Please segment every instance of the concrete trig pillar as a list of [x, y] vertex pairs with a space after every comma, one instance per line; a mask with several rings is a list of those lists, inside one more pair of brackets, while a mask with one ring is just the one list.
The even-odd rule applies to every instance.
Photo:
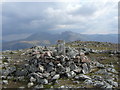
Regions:
[[65, 52], [65, 41], [63, 40], [58, 40], [57, 43], [57, 49], [58, 55], [64, 55], [64, 57], [66, 53]]

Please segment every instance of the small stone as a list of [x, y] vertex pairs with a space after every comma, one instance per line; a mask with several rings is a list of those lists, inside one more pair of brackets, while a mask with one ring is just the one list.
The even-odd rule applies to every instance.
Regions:
[[67, 67], [65, 68], [66, 72], [70, 72], [70, 67]]
[[107, 82], [115, 87], [118, 87], [118, 83], [113, 81], [113, 80], [108, 79], [107, 81], [106, 79]]
[[98, 88], [103, 88], [104, 86], [104, 82], [96, 81], [93, 83], [93, 87], [94, 86]]
[[2, 84], [8, 84], [8, 81], [6, 80], [1, 81], [4, 83]]
[[40, 73], [41, 72], [45, 71], [44, 70], [44, 66], [40, 65], [39, 66]]
[[78, 81], [73, 81], [73, 83], [77, 84], [81, 83]]
[[81, 80], [92, 79], [86, 75], [80, 74], [74, 77], [76, 78], [74, 79]]
[[35, 83], [32, 82], [28, 83], [28, 88], [32, 87], [34, 84]]
[[97, 74], [101, 74], [108, 75], [108, 71], [107, 73], [106, 69], [101, 69], [98, 71], [94, 73]]
[[31, 82], [35, 82], [37, 80], [33, 77], [31, 77], [30, 80]]
[[86, 74], [90, 72], [90, 69], [89, 69], [87, 64], [85, 63], [83, 64], [82, 65], [82, 70], [83, 74]]
[[88, 85], [92, 85], [93, 83], [91, 79], [87, 79], [83, 82]]
[[55, 78], [55, 80], [60, 78], [60, 76], [61, 75], [57, 74], [52, 78], [54, 80]]
[[22, 86], [18, 88], [23, 89], [26, 87]]
[[67, 76], [68, 78], [72, 78], [77, 74], [73, 71], [69, 72], [68, 71]]
[[46, 73], [48, 72], [44, 73], [43, 72], [43, 77], [48, 78], [50, 75], [50, 73]]
[[54, 71], [49, 74], [52, 76], [53, 76], [57, 73]]
[[51, 62], [50, 61], [49, 65], [53, 66], [55, 65]]
[[107, 68], [107, 71], [114, 73], [118, 73], [115, 69], [111, 68]]
[[38, 79], [38, 83], [43, 84], [48, 84], [48, 80], [46, 79]]
[[34, 88], [38, 89], [43, 88], [45, 87], [41, 84], [40, 85], [36, 85]]

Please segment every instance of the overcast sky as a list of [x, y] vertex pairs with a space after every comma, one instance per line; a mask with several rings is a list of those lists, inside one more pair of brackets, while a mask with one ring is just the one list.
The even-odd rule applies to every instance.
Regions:
[[86, 34], [117, 34], [118, 32], [118, 3], [116, 2], [84, 2], [80, 1], [82, 2], [65, 2], [19, 2], [6, 2], [2, 4], [2, 23], [3, 39], [6, 40], [10, 39], [11, 40], [24, 38], [28, 36], [33, 33], [37, 32], [41, 32], [41, 31], [54, 33], [55, 32], [72, 31], [74, 32]]

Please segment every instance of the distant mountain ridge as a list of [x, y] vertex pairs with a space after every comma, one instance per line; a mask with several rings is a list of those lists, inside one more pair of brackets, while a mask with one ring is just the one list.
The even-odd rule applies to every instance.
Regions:
[[118, 43], [118, 35], [116, 34], [105, 34], [107, 35], [99, 34], [95, 34], [91, 35], [87, 34], [82, 34], [76, 33], [69, 31], [65, 31], [65, 32], [60, 33], [62, 34], [53, 34], [45, 32], [42, 32], [33, 34], [25, 39], [13, 41], [7, 42], [3, 42], [2, 45], [3, 47], [2, 48], [3, 50], [7, 50], [12, 49], [10, 50], [22, 49], [32, 47], [34, 45], [50, 45], [55, 44], [57, 40], [65, 40], [66, 42], [78, 40], [85, 41], [92, 41], [105, 42]]

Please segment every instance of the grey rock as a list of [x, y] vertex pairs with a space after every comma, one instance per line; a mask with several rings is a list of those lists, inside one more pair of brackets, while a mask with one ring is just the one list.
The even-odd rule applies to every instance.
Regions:
[[66, 73], [68, 78], [72, 78], [76, 76], [76, 73], [73, 71]]
[[33, 86], [34, 84], [35, 83], [31, 82], [29, 83], [28, 83], [27, 87], [28, 85], [28, 89], [29, 88]]
[[50, 65], [47, 65], [47, 72], [50, 72], [54, 70], [54, 67]]
[[107, 68], [107, 71], [114, 73], [118, 73], [115, 69], [111, 68]]
[[23, 89], [26, 87], [22, 86], [18, 88]]
[[82, 65], [82, 70], [83, 74], [86, 74], [90, 72], [90, 69], [89, 69], [87, 64], [85, 63], [83, 64]]
[[54, 66], [53, 62], [50, 62], [49, 65]]
[[72, 71], [78, 68], [77, 67], [74, 63], [73, 63], [71, 63], [70, 68]]
[[78, 81], [73, 81], [73, 83], [77, 84], [81, 83]]
[[2, 69], [1, 72], [3, 76], [6, 76], [10, 74], [10, 71], [8, 69], [4, 70], [6, 69]]
[[33, 88], [38, 89], [43, 88], [45, 87], [41, 84], [39, 85], [37, 85]]
[[104, 81], [104, 88], [112, 88], [113, 86], [108, 83]]
[[36, 58], [39, 59], [41, 55], [39, 53], [38, 55], [37, 53]]
[[43, 77], [48, 78], [50, 75], [50, 73], [46, 73], [48, 72], [44, 73], [43, 74], [42, 73]]
[[16, 67], [14, 66], [12, 67], [8, 67], [10, 73], [12, 73], [16, 71]]
[[109, 84], [115, 86], [113, 87], [118, 87], [118, 83], [110, 79], [106, 80]]
[[3, 84], [8, 84], [8, 80], [2, 80]]
[[96, 81], [93, 83], [93, 87], [94, 86], [98, 88], [105, 88], [104, 84], [105, 83], [100, 81]]
[[99, 63], [100, 62], [96, 62], [96, 66], [99, 68], [105, 68], [105, 66], [104, 65]]
[[71, 58], [75, 58], [75, 56], [79, 53], [74, 52], [76, 51], [71, 50], [69, 53], [69, 57]]
[[106, 69], [100, 69], [99, 71], [95, 72], [95, 74], [99, 74], [108, 75], [108, 73]]
[[20, 81], [25, 81], [25, 77], [24, 76], [20, 76], [16, 78]]
[[65, 68], [66, 72], [70, 72], [70, 67], [67, 67]]
[[83, 82], [88, 85], [93, 85], [93, 81], [91, 79], [87, 79]]
[[76, 68], [74, 71], [74, 72], [79, 73], [81, 73], [82, 69], [83, 68], [78, 67], [80, 68]]
[[93, 77], [92, 75], [93, 80], [98, 81], [103, 81], [104, 80], [103, 77], [102, 77], [98, 75], [94, 75]]
[[42, 72], [44, 71], [44, 66], [40, 65], [39, 66], [39, 71]]
[[37, 80], [33, 77], [31, 77], [30, 80], [30, 82], [35, 82]]
[[34, 72], [38, 71], [38, 68], [36, 66], [32, 65], [30, 65], [28, 69], [30, 72]]
[[28, 72], [26, 69], [22, 69], [24, 70], [17, 70], [15, 73], [16, 76], [27, 76]]
[[63, 66], [62, 64], [61, 66], [60, 62], [58, 65], [57, 63], [57, 69], [56, 67], [57, 73], [62, 74], [60, 73], [65, 73], [65, 68]]
[[52, 76], [53, 76], [57, 73], [54, 71], [53, 71], [49, 74]]
[[60, 78], [60, 76], [61, 75], [57, 74], [51, 79], [55, 80]]
[[1, 76], [2, 81], [3, 80], [9, 78], [6, 76]]
[[92, 79], [86, 75], [80, 74], [74, 77], [76, 78], [74, 79], [81, 80]]
[[48, 84], [48, 80], [46, 79], [38, 79], [38, 81], [37, 82], [41, 84]]

